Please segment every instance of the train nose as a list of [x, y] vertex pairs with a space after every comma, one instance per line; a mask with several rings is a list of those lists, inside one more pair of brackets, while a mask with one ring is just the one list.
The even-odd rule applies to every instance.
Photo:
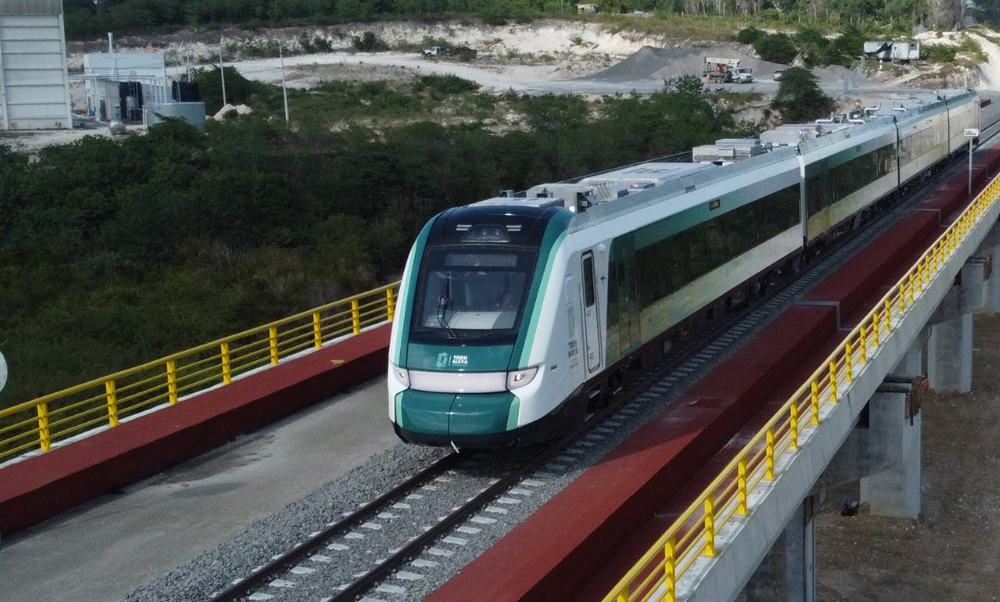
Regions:
[[409, 389], [401, 392], [397, 410], [398, 425], [411, 432], [446, 437], [461, 437], [502, 433], [516, 427], [518, 407], [517, 397], [508, 391], [493, 393], [433, 393]]

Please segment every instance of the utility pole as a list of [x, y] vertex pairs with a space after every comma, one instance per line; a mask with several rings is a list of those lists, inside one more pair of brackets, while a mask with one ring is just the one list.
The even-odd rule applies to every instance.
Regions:
[[223, 52], [224, 46], [224, 37], [221, 37], [220, 40], [219, 57], [220, 55], [220, 68], [222, 91], [223, 102], [223, 106], [227, 105], [226, 87], [225, 83], [224, 68]]
[[289, 110], [288, 97], [285, 76], [285, 72], [283, 58], [283, 46], [281, 41], [279, 41], [279, 57], [281, 69], [281, 79], [284, 103], [285, 122], [289, 123]]

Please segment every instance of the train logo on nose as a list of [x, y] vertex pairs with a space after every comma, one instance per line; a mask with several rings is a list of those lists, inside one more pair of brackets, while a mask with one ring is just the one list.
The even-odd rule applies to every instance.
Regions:
[[457, 366], [465, 367], [469, 366], [468, 355], [452, 355], [446, 352], [442, 352], [437, 355], [436, 366], [438, 368], [445, 368]]

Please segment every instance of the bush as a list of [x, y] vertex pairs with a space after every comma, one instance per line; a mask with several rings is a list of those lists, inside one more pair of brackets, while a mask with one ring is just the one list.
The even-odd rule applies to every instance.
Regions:
[[760, 39], [754, 46], [761, 59], [766, 61], [784, 64], [790, 64], [798, 54], [798, 50], [790, 37], [782, 33], [768, 35]]
[[389, 45], [374, 33], [370, 31], [366, 31], [360, 36], [352, 36], [352, 45], [355, 50], [361, 52], [376, 52], [389, 50]]
[[741, 43], [754, 45], [763, 38], [767, 36], [766, 32], [758, 29], [751, 26], [743, 29], [736, 35], [736, 40]]
[[935, 62], [952, 62], [955, 60], [959, 47], [943, 45], [922, 45], [920, 57], [923, 60], [929, 60]]
[[701, 78], [697, 76], [688, 74], [678, 77], [673, 83], [672, 87], [674, 91], [678, 92], [696, 94], [701, 94], [704, 86]]
[[458, 77], [454, 75], [449, 74], [447, 75], [435, 75], [421, 76], [417, 81], [414, 87], [415, 92], [422, 92], [427, 91], [433, 96], [438, 97], [459, 94], [466, 92], [473, 92], [479, 89], [480, 85], [478, 83]]

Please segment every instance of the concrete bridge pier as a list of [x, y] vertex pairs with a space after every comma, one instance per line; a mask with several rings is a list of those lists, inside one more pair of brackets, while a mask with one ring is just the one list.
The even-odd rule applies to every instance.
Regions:
[[929, 321], [930, 334], [927, 341], [927, 374], [931, 388], [937, 391], [963, 393], [971, 391], [972, 381], [973, 313], [982, 307], [987, 288], [984, 281], [987, 275], [987, 259], [982, 256], [972, 256], [964, 265], [955, 281]]
[[921, 480], [922, 418], [920, 408], [921, 378], [908, 382], [885, 382], [868, 404], [868, 420], [869, 442], [879, 461], [870, 466], [868, 470], [875, 470], [878, 463], [888, 468], [860, 478], [860, 503], [867, 504], [872, 514], [891, 517], [917, 519], [921, 510]]
[[976, 254], [986, 259], [987, 271], [983, 306], [980, 311], [991, 314], [1000, 313], [1000, 275], [997, 270], [992, 269], [994, 264], [1000, 262], [1000, 223], [993, 226], [978, 249]]
[[815, 515], [822, 503], [822, 495], [811, 494], [799, 505], [779, 537], [764, 558], [738, 598], [737, 602], [815, 602]]

